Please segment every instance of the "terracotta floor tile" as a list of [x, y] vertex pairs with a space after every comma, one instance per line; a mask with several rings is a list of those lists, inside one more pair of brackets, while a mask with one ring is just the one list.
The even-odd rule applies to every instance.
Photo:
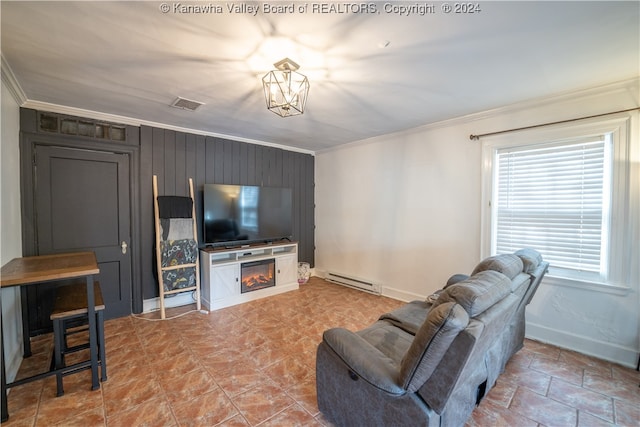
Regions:
[[495, 385], [488, 393], [483, 400], [490, 401], [494, 404], [507, 408], [512, 400], [516, 390], [517, 390], [518, 386], [517, 384], [510, 382], [503, 378], [499, 377]]
[[148, 357], [142, 346], [135, 347], [133, 346], [127, 346], [116, 349], [110, 349], [105, 343], [105, 349], [108, 368], [110, 370], [122, 364], [146, 364]]
[[242, 415], [238, 414], [238, 415], [226, 420], [221, 423], [216, 426], [218, 427], [249, 427], [250, 425], [244, 418]]
[[146, 348], [153, 347], [168, 347], [175, 346], [181, 344], [180, 337], [176, 335], [173, 329], [168, 329], [164, 330], [160, 330], [156, 332], [155, 331], [151, 333], [139, 334], [139, 338], [142, 343]]
[[524, 344], [524, 349], [530, 352], [534, 353], [540, 357], [542, 357], [553, 360], [558, 360], [562, 351], [561, 349], [547, 344], [536, 341], [526, 340]]
[[184, 346], [191, 346], [203, 342], [211, 341], [219, 339], [218, 333], [206, 323], [205, 324], [197, 326], [197, 329], [193, 328], [189, 328], [185, 330], [180, 333], [180, 340]]
[[110, 334], [105, 331], [105, 350], [111, 353], [119, 350], [124, 347], [136, 348], [140, 348], [142, 344], [138, 337], [136, 333], [126, 333]]
[[584, 387], [595, 392], [605, 394], [619, 400], [623, 400], [635, 405], [640, 401], [640, 390], [639, 383], [623, 379], [613, 379], [602, 377], [597, 375], [593, 375], [587, 372], [584, 377]]
[[577, 366], [594, 371], [603, 376], [611, 375], [612, 368], [614, 365], [610, 362], [598, 359], [572, 351], [563, 349], [560, 354], [559, 361], [566, 363], [570, 365]]
[[10, 418], [7, 421], [2, 423], [2, 427], [33, 427], [35, 424], [35, 416], [29, 416], [25, 415], [20, 412], [13, 413], [9, 407]]
[[130, 334], [133, 327], [132, 318], [130, 317], [122, 317], [120, 318], [107, 320], [104, 322], [105, 332], [105, 337], [110, 336], [116, 335], [122, 333], [126, 334]]
[[289, 352], [282, 346], [269, 341], [268, 342], [254, 349], [253, 361], [258, 369], [263, 369], [289, 356]]
[[[103, 402], [102, 394], [100, 390], [91, 391], [89, 387], [82, 390], [68, 391], [69, 388], [65, 382], [65, 394], [57, 398], [55, 394], [55, 379], [52, 387], [45, 385], [43, 395], [36, 418], [36, 425], [46, 426], [55, 425], [76, 417], [84, 418], [88, 413], [104, 415]], [[49, 388], [50, 392], [45, 391]], [[95, 416], [91, 415], [92, 419]]]
[[3, 427], [18, 426], [26, 425], [33, 426], [38, 408], [41, 398], [43, 386], [43, 382], [38, 381], [11, 388], [8, 397], [8, 409], [10, 416], [8, 422], [2, 424]]
[[171, 405], [180, 426], [212, 426], [232, 418], [238, 414], [238, 411], [221, 389], [218, 388], [212, 391], [185, 402], [175, 403]]
[[303, 408], [309, 413], [314, 416], [316, 416], [320, 413], [317, 402], [317, 396], [315, 376], [312, 378], [308, 378], [294, 385], [286, 390], [287, 394], [291, 397]]
[[157, 378], [170, 403], [176, 403], [188, 401], [198, 396], [209, 392], [219, 388], [207, 371], [203, 368], [199, 368], [185, 374], [176, 376], [170, 375], [158, 375]]
[[49, 369], [50, 364], [51, 360], [51, 353], [35, 353], [28, 358], [25, 358], [22, 363], [19, 371], [15, 379], [22, 379], [45, 372]]
[[213, 339], [200, 342], [193, 342], [184, 346], [188, 347], [193, 355], [200, 358], [205, 358], [213, 354], [223, 351], [229, 350], [228, 344], [219, 339]]
[[577, 409], [568, 406], [546, 397], [537, 394], [525, 388], [518, 388], [515, 394], [509, 409], [513, 412], [544, 425], [548, 427], [559, 426], [575, 426], [577, 421]]
[[616, 425], [615, 423], [609, 422], [583, 411], [578, 411], [578, 422], [577, 427], [611, 427]]
[[492, 401], [484, 400], [480, 404], [472, 414], [471, 419], [466, 423], [466, 427], [538, 427], [538, 423], [521, 415], [516, 411], [510, 410]]
[[232, 398], [234, 404], [251, 425], [257, 425], [263, 421], [268, 419], [295, 403], [295, 401], [291, 398], [280, 388], [274, 385], [261, 385]]
[[564, 362], [562, 362], [545, 358], [535, 358], [530, 365], [530, 369], [544, 373], [554, 377], [559, 378], [571, 383], [581, 386], [582, 384], [584, 371], [581, 367], [577, 367]]
[[97, 407], [86, 411], [78, 411], [68, 412], [56, 422], [55, 419], [39, 414], [36, 421], [35, 427], [47, 427], [51, 426], [70, 427], [85, 427], [90, 426], [105, 425], [104, 407]]
[[284, 426], [293, 427], [314, 427], [312, 426], [322, 427], [322, 424], [313, 417], [300, 406], [298, 405], [294, 405], [287, 408], [266, 421], [260, 424], [261, 427], [280, 427]]
[[633, 426], [637, 427], [640, 423], [640, 400], [638, 400], [634, 403], [626, 401], [614, 399], [615, 413], [615, 420], [617, 424], [625, 426]]
[[162, 398], [157, 398], [125, 410], [117, 412], [107, 417], [107, 426], [112, 427], [150, 426], [157, 427], [171, 427], [179, 425], [171, 411], [169, 404]]
[[226, 394], [231, 397], [238, 395], [260, 385], [271, 384], [271, 380], [261, 371], [249, 365], [238, 365], [233, 366], [226, 370], [218, 372], [212, 376], [213, 377]]
[[248, 352], [252, 349], [256, 347], [266, 343], [268, 339], [264, 334], [256, 329], [250, 329], [244, 333], [240, 335], [232, 337], [228, 337], [225, 341], [225, 345], [226, 345], [239, 350]]
[[252, 365], [251, 359], [242, 352], [232, 349], [227, 348], [204, 356], [200, 358], [200, 362], [211, 374], [214, 378], [220, 375], [220, 372], [231, 370], [237, 365]]
[[640, 371], [632, 368], [625, 367], [618, 365], [612, 364], [612, 377], [617, 380], [621, 380], [628, 381], [634, 383], [640, 384]]
[[155, 399], [164, 392], [155, 379], [149, 380], [145, 378], [143, 379], [134, 379], [125, 383], [113, 383], [109, 382], [103, 383], [102, 389], [103, 393], [107, 416], [117, 413], [140, 404]]
[[185, 350], [182, 353], [171, 356], [166, 356], [161, 354], [157, 354], [148, 362], [147, 367], [155, 373], [157, 377], [174, 378], [180, 377], [190, 372], [200, 369], [201, 365], [198, 360], [190, 352]]
[[609, 422], [614, 422], [614, 410], [612, 398], [566, 382], [557, 378], [553, 378], [547, 396], [555, 400], [583, 411]]
[[[92, 391], [89, 370], [64, 378], [65, 396], [56, 397], [55, 377], [13, 388], [8, 397], [10, 420], [1, 427], [24, 426], [102, 426], [211, 426], [238, 427], [315, 425], [332, 426], [317, 408], [315, 353], [324, 331], [335, 326], [358, 330], [374, 322], [379, 316], [404, 304], [398, 301], [361, 292], [313, 278], [299, 290], [204, 314], [194, 311], [196, 304], [167, 310], [167, 320], [161, 321], [159, 312], [105, 321], [108, 379], [99, 390]], [[534, 341], [525, 339], [524, 347], [508, 363], [506, 369], [466, 423], [467, 427], [596, 427], [612, 425], [640, 427], [640, 371]], [[21, 377], [48, 370], [52, 348], [52, 333], [32, 338], [33, 356], [24, 360], [19, 373]]]
[[546, 395], [552, 377], [545, 373], [529, 369], [524, 369], [514, 366], [512, 366], [507, 368], [503, 374], [498, 377], [498, 381], [506, 381], [529, 389], [541, 395]]
[[135, 379], [145, 379], [150, 380], [154, 378], [155, 374], [149, 367], [148, 363], [146, 363], [141, 359], [136, 359], [129, 362], [131, 363], [121, 363], [114, 366], [111, 362], [109, 355], [106, 357], [107, 365], [108, 383], [113, 384], [123, 383]]
[[310, 372], [306, 365], [302, 363], [295, 356], [289, 356], [263, 369], [263, 373], [270, 377], [274, 382], [284, 389], [287, 389], [301, 382], [310, 375]]

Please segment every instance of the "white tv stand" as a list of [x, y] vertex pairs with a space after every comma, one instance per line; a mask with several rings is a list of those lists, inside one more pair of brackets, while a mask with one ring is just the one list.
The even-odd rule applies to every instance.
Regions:
[[[228, 248], [207, 248], [200, 251], [201, 259], [201, 293], [202, 303], [211, 311], [254, 300], [298, 289], [299, 285], [297, 281], [298, 247], [297, 242], [285, 243], [265, 244]], [[243, 293], [241, 291], [241, 267], [243, 263], [271, 259], [275, 260], [275, 286], [265, 288]]]

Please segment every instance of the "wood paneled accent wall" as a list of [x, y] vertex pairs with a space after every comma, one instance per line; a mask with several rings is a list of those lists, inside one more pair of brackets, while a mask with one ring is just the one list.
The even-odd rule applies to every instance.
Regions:
[[[205, 183], [216, 183], [291, 187], [293, 191], [293, 239], [299, 243], [299, 260], [314, 265], [314, 156], [277, 148], [144, 126], [122, 125], [68, 115], [21, 108], [21, 167], [23, 255], [37, 255], [36, 215], [34, 203], [34, 143], [71, 148], [126, 154], [130, 160], [131, 233], [129, 246], [132, 254], [132, 311], [137, 314], [143, 310], [143, 300], [157, 297], [159, 292], [155, 276], [154, 251], [154, 226], [152, 177], [155, 173], [159, 178], [159, 195], [188, 195], [188, 178], [194, 178], [199, 239], [202, 243], [202, 188]], [[32, 331], [50, 329], [50, 322], [47, 314], [37, 321], [39, 326], [32, 326]]]
[[154, 249], [154, 226], [152, 180], [154, 174], [158, 176], [158, 194], [188, 196], [188, 179], [193, 177], [198, 219], [199, 239], [202, 243], [202, 192], [204, 184], [210, 183], [290, 187], [293, 191], [293, 239], [299, 243], [299, 260], [314, 265], [314, 159], [312, 155], [241, 142], [150, 127], [141, 126], [140, 178], [141, 210], [140, 221], [142, 241], [141, 240], [143, 299], [149, 299], [158, 296], [157, 283], [154, 276], [155, 266], [153, 257]]

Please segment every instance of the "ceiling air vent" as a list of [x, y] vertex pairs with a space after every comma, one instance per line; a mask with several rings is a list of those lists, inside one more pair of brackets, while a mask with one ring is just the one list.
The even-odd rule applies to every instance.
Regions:
[[179, 97], [171, 104], [172, 107], [193, 111], [197, 110], [200, 106], [204, 105], [204, 103], [199, 102]]

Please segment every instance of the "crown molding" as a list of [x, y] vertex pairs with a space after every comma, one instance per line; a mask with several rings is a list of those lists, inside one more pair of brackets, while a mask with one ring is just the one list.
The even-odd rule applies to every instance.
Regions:
[[180, 127], [157, 122], [100, 112], [39, 101], [29, 100], [23, 90], [5, 57], [0, 52], [1, 64], [1, 77], [15, 101], [21, 107], [61, 114], [83, 117], [114, 123], [136, 126], [147, 126], [180, 132], [225, 139], [235, 141], [281, 149], [294, 152], [316, 156], [314, 151], [273, 143], [230, 135], [212, 132], [203, 131], [196, 129]]
[[627, 93], [634, 90], [635, 102], [634, 108], [640, 106], [640, 77], [634, 77], [628, 79], [615, 82], [582, 89], [561, 92], [556, 94], [519, 102], [488, 110], [430, 124], [415, 129], [426, 129], [443, 127], [447, 127], [453, 125], [459, 125], [500, 116], [506, 114], [511, 114], [534, 109], [548, 107], [549, 105], [596, 97], [606, 94], [619, 93]]
[[3, 54], [0, 53], [1, 63], [1, 79], [5, 84], [7, 88], [18, 105], [21, 106], [27, 101], [27, 98], [10, 66], [6, 60]]
[[135, 126], [146, 126], [192, 134], [220, 138], [235, 141], [281, 149], [288, 151], [297, 152], [304, 154], [309, 154], [315, 156], [315, 151], [307, 150], [289, 146], [230, 135], [176, 126], [140, 119], [100, 112], [38, 101], [27, 100], [20, 106], [27, 108], [55, 113], [88, 118], [113, 123]]
[[593, 98], [607, 94], [617, 93], [622, 94], [631, 94], [634, 100], [634, 104], [628, 108], [640, 107], [640, 77], [634, 77], [628, 79], [589, 88], [562, 92], [557, 94], [533, 99], [479, 112], [440, 121], [388, 134], [376, 136], [317, 151], [316, 154], [322, 154], [350, 147], [370, 144], [393, 137], [405, 136], [441, 128], [459, 126], [508, 114], [512, 114], [533, 109], [546, 107], [558, 103]]

